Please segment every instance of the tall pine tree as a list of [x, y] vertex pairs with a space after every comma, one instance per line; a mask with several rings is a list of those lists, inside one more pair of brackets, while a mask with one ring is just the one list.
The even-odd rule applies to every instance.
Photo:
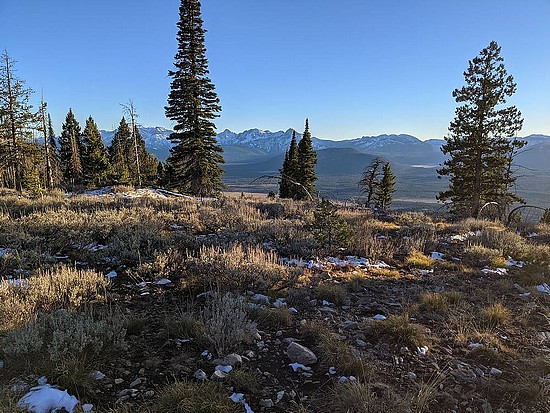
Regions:
[[25, 151], [29, 148], [27, 144], [32, 137], [32, 132], [39, 118], [36, 113], [32, 112], [32, 105], [28, 102], [33, 91], [25, 86], [25, 82], [15, 75], [15, 62], [5, 50], [1, 57], [0, 66], [0, 165], [6, 166], [2, 169], [2, 180], [8, 187], [16, 189], [20, 192], [23, 188], [23, 177], [25, 158]]
[[364, 171], [361, 179], [358, 184], [360, 188], [362, 193], [366, 195], [365, 207], [370, 208], [375, 198], [376, 192], [380, 185], [381, 178], [380, 175], [382, 171], [383, 163], [380, 158], [376, 157], [371, 163]]
[[91, 115], [86, 121], [85, 128], [83, 132], [83, 145], [82, 162], [84, 179], [87, 185], [98, 187], [106, 183], [108, 172], [110, 167], [106, 148], [100, 133], [96, 124]]
[[60, 163], [64, 182], [66, 187], [72, 190], [83, 183], [82, 150], [82, 142], [80, 125], [75, 118], [71, 108], [70, 108], [65, 121], [62, 126], [62, 132], [59, 140], [60, 152]]
[[453, 91], [453, 96], [460, 105], [456, 108], [455, 117], [449, 128], [450, 134], [445, 138], [446, 142], [442, 147], [443, 153], [449, 156], [437, 173], [450, 177], [449, 189], [439, 194], [438, 199], [442, 201], [450, 200], [453, 213], [476, 218], [484, 203], [495, 201], [504, 207], [514, 201], [523, 200], [511, 191], [515, 182], [511, 167], [514, 155], [526, 142], [508, 139], [521, 130], [523, 120], [520, 112], [515, 106], [503, 107], [508, 97], [515, 93], [517, 86], [512, 76], [508, 75], [500, 55], [501, 49], [494, 40], [479, 55], [469, 62], [468, 70], [464, 74], [466, 85]]
[[221, 110], [214, 86], [209, 78], [208, 63], [205, 52], [203, 21], [201, 17], [201, 4], [199, 0], [181, 0], [179, 11], [180, 19], [177, 24], [178, 30], [177, 38], [178, 46], [174, 64], [175, 70], [168, 71], [172, 79], [170, 92], [168, 98], [168, 104], [165, 108], [166, 116], [175, 122], [174, 131], [169, 138], [174, 144], [167, 162], [171, 166], [165, 170], [173, 173], [171, 179], [173, 186], [184, 192], [199, 196], [213, 195], [223, 188], [222, 178], [223, 170], [219, 164], [224, 163], [222, 154], [223, 150], [216, 141], [215, 126], [212, 120], [217, 117]]
[[62, 179], [62, 175], [60, 166], [60, 162], [55, 133], [52, 124], [51, 117], [48, 113], [48, 141], [49, 149], [50, 163], [52, 171], [52, 175], [54, 187], [59, 187]]
[[298, 181], [302, 186], [296, 195], [296, 199], [312, 199], [315, 195], [315, 183], [317, 179], [315, 168], [317, 161], [317, 155], [313, 148], [308, 119], [306, 119], [304, 132], [298, 146]]
[[374, 196], [374, 200], [375, 206], [379, 209], [384, 211], [388, 209], [391, 204], [393, 200], [393, 194], [395, 191], [395, 176], [391, 170], [390, 163], [388, 162], [384, 164], [383, 169], [382, 177], [379, 184], [376, 189]]
[[122, 184], [130, 184], [131, 181], [127, 155], [128, 148], [131, 147], [130, 141], [131, 135], [130, 129], [124, 117], [122, 117], [113, 139], [109, 148], [109, 159], [111, 166], [112, 179], [115, 183]]
[[297, 182], [299, 178], [299, 168], [298, 147], [296, 139], [296, 132], [293, 130], [291, 142], [288, 150], [285, 154], [285, 157], [282, 168], [280, 172], [281, 177], [279, 187], [279, 194], [280, 198], [294, 198], [299, 190], [302, 189], [294, 182]]

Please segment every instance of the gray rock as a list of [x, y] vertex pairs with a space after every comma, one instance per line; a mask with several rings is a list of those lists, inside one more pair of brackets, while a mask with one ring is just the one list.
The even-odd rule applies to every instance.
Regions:
[[291, 342], [286, 351], [288, 356], [292, 362], [300, 363], [306, 365], [315, 364], [317, 361], [317, 357], [310, 349], [295, 342]]
[[118, 385], [124, 382], [125, 381], [121, 378], [116, 378], [114, 381], [115, 384]]
[[491, 376], [498, 377], [502, 375], [502, 371], [499, 369], [492, 367], [489, 373]]
[[195, 379], [202, 381], [207, 380], [207, 376], [205, 372], [201, 369], [198, 369], [194, 374]]
[[130, 383], [129, 387], [132, 388], [133, 388], [141, 384], [142, 382], [143, 381], [139, 378], [135, 379], [132, 383]]
[[232, 353], [223, 358], [223, 359], [219, 364], [227, 365], [231, 365], [232, 366], [238, 364], [242, 364], [243, 360], [241, 356], [237, 354], [233, 353]]
[[270, 408], [274, 406], [274, 403], [272, 399], [261, 399], [259, 403], [262, 407]]

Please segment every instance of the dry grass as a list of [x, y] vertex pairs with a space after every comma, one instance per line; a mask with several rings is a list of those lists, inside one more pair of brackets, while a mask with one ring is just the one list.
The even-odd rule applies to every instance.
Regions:
[[404, 404], [392, 390], [388, 386], [367, 384], [356, 381], [339, 384], [335, 387], [331, 395], [330, 411], [337, 413], [378, 413], [382, 412], [389, 413], [400, 413], [404, 411]]
[[502, 255], [501, 251], [494, 249], [474, 244], [466, 247], [463, 252], [462, 261], [465, 264], [475, 268], [490, 267], [505, 267], [507, 260]]
[[372, 370], [367, 361], [363, 359], [358, 351], [352, 346], [338, 338], [331, 332], [327, 331], [326, 333], [321, 335], [317, 347], [322, 364], [327, 368], [333, 366], [335, 367], [338, 375], [343, 375], [347, 376], [352, 375], [361, 380], [366, 380], [373, 374]]
[[345, 304], [348, 298], [347, 297], [348, 292], [346, 287], [344, 285], [331, 283], [325, 283], [319, 285], [314, 288], [314, 293], [317, 299], [321, 300], [325, 300], [336, 305], [340, 306]]
[[192, 285], [202, 285], [206, 287], [217, 285], [221, 288], [235, 291], [241, 291], [248, 289], [263, 291], [272, 288], [275, 284], [287, 280], [290, 276], [297, 277], [297, 272], [279, 264], [277, 253], [270, 251], [266, 251], [258, 247], [252, 247], [234, 244], [228, 248], [202, 247], [199, 254], [188, 254], [182, 265], [183, 276]]
[[498, 327], [503, 325], [509, 322], [512, 318], [512, 314], [510, 310], [505, 307], [502, 303], [496, 303], [482, 309], [481, 314], [484, 324], [489, 327]]
[[417, 250], [412, 250], [407, 257], [405, 261], [405, 264], [411, 267], [426, 269], [432, 268], [435, 264], [436, 261], [432, 258], [427, 256], [421, 252]]
[[241, 412], [242, 406], [231, 401], [228, 397], [224, 388], [219, 384], [211, 382], [199, 383], [184, 382], [175, 383], [164, 388], [155, 403], [146, 409], [143, 413], [234, 413]]
[[287, 327], [293, 324], [293, 315], [285, 308], [272, 309], [263, 307], [254, 307], [249, 309], [248, 313], [251, 320], [256, 322], [261, 329], [277, 329]]
[[407, 314], [398, 316], [396, 315], [389, 316], [386, 320], [371, 322], [366, 331], [367, 335], [379, 341], [383, 341], [393, 345], [402, 345], [414, 347], [425, 345], [429, 343], [429, 338], [426, 333], [426, 329], [421, 325], [410, 322]]
[[25, 280], [18, 286], [9, 281], [0, 281], [0, 330], [7, 330], [18, 326], [30, 321], [40, 312], [47, 312], [62, 308], [69, 309], [75, 309], [84, 304], [96, 301], [104, 301], [106, 297], [106, 292], [109, 282], [104, 276], [93, 271], [76, 269], [62, 266], [51, 270], [41, 271], [36, 275]]

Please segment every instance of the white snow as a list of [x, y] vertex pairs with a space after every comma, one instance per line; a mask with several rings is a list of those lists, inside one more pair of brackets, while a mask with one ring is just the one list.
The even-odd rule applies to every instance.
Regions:
[[0, 259], [4, 257], [4, 255], [13, 253], [16, 251], [10, 248], [0, 248]]
[[505, 268], [501, 268], [491, 269], [485, 268], [481, 270], [482, 273], [487, 275], [490, 274], [498, 275], [503, 276], [508, 274], [508, 270]]
[[518, 268], [522, 268], [524, 266], [524, 262], [522, 261], [516, 261], [514, 260], [510, 257], [509, 256], [506, 265], [510, 267], [513, 266], [514, 266]]
[[432, 259], [441, 261], [444, 260], [444, 256], [446, 255], [440, 252], [434, 251], [432, 252], [431, 253], [431, 257]]
[[113, 278], [117, 277], [117, 272], [113, 270], [111, 271], [105, 275], [105, 276], [109, 278]]
[[308, 367], [300, 363], [294, 362], [295, 363], [290, 363], [289, 366], [294, 370], [292, 371], [296, 372], [300, 370], [305, 371], [311, 371], [311, 367]]
[[375, 320], [379, 320], [381, 321], [386, 320], [387, 317], [381, 314], [377, 314], [372, 318]]
[[76, 397], [69, 395], [67, 391], [62, 391], [47, 384], [45, 384], [40, 386], [34, 387], [18, 401], [17, 406], [26, 409], [32, 413], [54, 413], [63, 408], [70, 413], [73, 413], [75, 408], [79, 403]]
[[254, 413], [246, 401], [244, 394], [240, 393], [234, 393], [229, 397], [233, 402], [237, 403], [244, 404], [243, 405], [245, 409], [245, 413]]
[[543, 284], [535, 286], [536, 290], [542, 293], [549, 294], [550, 294], [550, 287], [547, 283], [543, 283]]
[[158, 280], [152, 283], [152, 284], [159, 285], [165, 285], [173, 283], [170, 280], [166, 278], [162, 278]]
[[233, 369], [231, 365], [217, 365], [215, 368], [215, 370], [221, 371], [225, 373], [230, 373], [232, 370]]

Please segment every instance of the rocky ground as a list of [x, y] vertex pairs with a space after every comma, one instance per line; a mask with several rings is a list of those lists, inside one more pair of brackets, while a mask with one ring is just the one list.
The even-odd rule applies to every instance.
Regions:
[[[381, 253], [366, 258], [346, 257], [344, 252], [337, 258], [282, 259], [286, 246], [265, 237], [262, 249], [280, 253], [252, 270], [243, 265], [242, 273], [278, 270], [283, 279], [261, 284], [253, 277], [240, 288], [233, 288], [234, 266], [225, 283], [190, 283], [192, 276], [210, 277], [230, 267], [201, 251], [209, 266], [201, 267], [191, 259], [168, 253], [159, 267], [160, 254], [139, 266], [102, 261], [95, 268], [110, 278], [107, 305], [124, 318], [125, 346], [96, 363], [85, 386], [73, 386], [81, 400], [93, 405], [93, 411], [132, 412], [149, 407], [153, 411], [230, 411], [226, 410], [154, 410], [159, 396], [174, 382], [191, 382], [200, 394], [201, 383], [218, 382], [220, 391], [239, 411], [270, 412], [550, 412], [550, 271], [544, 259], [524, 260], [524, 252], [510, 259], [502, 248], [482, 249], [484, 233], [492, 232], [491, 224], [479, 222], [461, 226], [434, 223], [435, 232], [425, 251], [392, 251], [391, 258], [379, 261]], [[230, 296], [236, 313], [241, 304], [248, 320], [244, 326], [220, 315], [227, 328], [217, 327], [229, 337], [232, 329], [243, 328], [242, 335], [222, 347], [212, 333], [204, 314], [213, 297]], [[228, 232], [192, 235], [196, 240], [190, 243], [188, 227], [179, 223], [164, 228], [173, 240], [185, 239], [186, 246], [198, 244], [227, 245]], [[414, 233], [414, 224], [379, 222], [372, 243], [387, 243]], [[7, 386], [18, 385], [17, 398], [39, 378], [32, 372], [14, 374], [8, 366], [0, 369], [0, 380]], [[527, 249], [546, 248], [548, 242], [542, 233], [522, 232]], [[240, 231], [232, 240], [245, 238]]]

